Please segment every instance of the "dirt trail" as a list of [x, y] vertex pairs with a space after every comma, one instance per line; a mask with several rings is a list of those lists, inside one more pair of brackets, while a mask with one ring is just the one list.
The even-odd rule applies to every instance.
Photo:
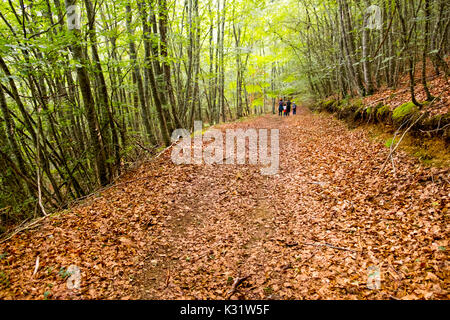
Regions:
[[[328, 116], [312, 114], [302, 108], [300, 114], [285, 119], [270, 115], [220, 126], [219, 128], [280, 128], [280, 170], [276, 176], [263, 176], [256, 165], [175, 165], [171, 163], [169, 152], [155, 162], [147, 164], [123, 178], [118, 185], [64, 214], [53, 217], [35, 230], [29, 230], [0, 245], [0, 254], [7, 253], [0, 263], [3, 276], [0, 280], [0, 298], [74, 298], [197, 299], [301, 299], [449, 298], [448, 225], [448, 170], [424, 168], [413, 159], [401, 153], [395, 155], [395, 176], [392, 166], [379, 175], [379, 170], [389, 150], [382, 145], [371, 142], [361, 129], [349, 131], [344, 124]], [[64, 280], [59, 271], [70, 264], [77, 264], [82, 271], [82, 290], [74, 292], [66, 289]], [[380, 270], [380, 289], [372, 290], [367, 288], [369, 268], [374, 266]], [[39, 271], [32, 277], [37, 255], [41, 258]], [[233, 291], [233, 282], [238, 278], [246, 279]]]

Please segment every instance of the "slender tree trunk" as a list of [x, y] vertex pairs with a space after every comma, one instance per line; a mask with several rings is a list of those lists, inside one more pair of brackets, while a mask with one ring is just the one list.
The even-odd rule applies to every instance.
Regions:
[[[92, 55], [95, 63], [95, 74], [97, 79], [98, 85], [100, 108], [105, 115], [105, 125], [108, 126], [112, 139], [112, 146], [114, 150], [114, 155], [116, 170], [120, 170], [120, 163], [121, 159], [120, 152], [120, 148], [117, 131], [112, 112], [110, 108], [108, 92], [106, 82], [102, 68], [97, 46], [97, 39], [95, 27], [95, 13], [92, 6], [91, 0], [84, 0], [88, 17], [89, 27], [89, 34], [91, 42]], [[113, 169], [109, 175], [114, 175]]]
[[150, 123], [150, 118], [149, 109], [147, 105], [147, 101], [145, 97], [143, 82], [141, 74], [139, 67], [137, 63], [137, 55], [135, 45], [133, 38], [134, 34], [131, 24], [132, 18], [131, 6], [128, 4], [126, 6], [127, 18], [126, 17], [127, 24], [127, 31], [129, 35], [129, 46], [130, 58], [132, 62], [133, 66], [133, 77], [135, 80], [137, 85], [138, 97], [141, 111], [141, 115], [142, 121], [144, 125], [147, 136], [152, 144], [156, 144]]
[[144, 35], [144, 45], [146, 46], [145, 53], [145, 68], [147, 72], [149, 78], [150, 86], [152, 91], [153, 99], [155, 105], [160, 126], [161, 135], [164, 145], [169, 146], [170, 144], [170, 139], [169, 135], [165, 116], [164, 111], [163, 104], [160, 97], [160, 89], [157, 82], [155, 74], [158, 70], [152, 70], [152, 61], [149, 50], [151, 43], [150, 35], [151, 31], [149, 27], [148, 16], [146, 5], [142, 0], [139, 0], [138, 5], [141, 16], [142, 23]]
[[182, 124], [177, 114], [177, 105], [173, 89], [171, 77], [171, 70], [170, 63], [168, 60], [168, 54], [167, 33], [168, 13], [167, 4], [166, 0], [159, 0], [159, 23], [160, 37], [161, 39], [160, 43], [161, 51], [161, 55], [163, 58], [163, 65], [164, 79], [166, 86], [166, 91], [169, 97], [171, 112], [174, 119], [175, 125], [177, 128], [181, 128]]
[[[409, 76], [410, 82], [410, 93], [412, 102], [417, 106], [421, 107], [422, 105], [416, 100], [415, 93], [414, 65], [414, 60], [413, 53], [410, 47], [409, 42], [410, 41], [405, 19], [403, 14], [401, 5], [399, 4], [398, 0], [395, 0], [396, 6], [397, 6], [397, 10], [401, 24], [402, 30], [402, 36], [404, 48], [404, 52], [406, 53], [407, 57], [407, 66], [408, 70], [407, 71]], [[412, 28], [414, 28], [415, 23], [413, 20], [413, 24]]]
[[[77, 72], [80, 88], [83, 98], [84, 105], [86, 109], [86, 118], [88, 122], [89, 131], [91, 140], [92, 148], [96, 163], [97, 174], [101, 185], [106, 185], [110, 182], [107, 176], [105, 151], [98, 122], [94, 99], [92, 93], [89, 75], [85, 66], [89, 63], [86, 59], [81, 45], [78, 41], [80, 38], [80, 31], [75, 28], [70, 31], [76, 40], [72, 42], [71, 47], [74, 57], [79, 63], [77, 67]], [[70, 7], [76, 4], [76, 0], [65, 0], [66, 9], [70, 11]]]
[[[366, 86], [366, 94], [371, 95], [374, 90], [372, 79], [370, 61], [369, 62], [370, 57], [369, 52], [369, 31], [367, 27], [368, 16], [367, 12], [364, 16], [364, 20], [362, 34], [362, 43], [363, 65], [363, 69], [364, 79]], [[365, 0], [366, 8], [370, 6], [369, 0]]]
[[429, 30], [429, 21], [431, 17], [430, 10], [430, 2], [429, 0], [425, 0], [425, 6], [424, 10], [425, 14], [425, 26], [424, 41], [424, 45], [422, 55], [422, 76], [421, 78], [423, 87], [427, 97], [427, 101], [432, 101], [433, 99], [432, 95], [431, 94], [427, 85], [426, 75], [427, 55], [428, 48]]

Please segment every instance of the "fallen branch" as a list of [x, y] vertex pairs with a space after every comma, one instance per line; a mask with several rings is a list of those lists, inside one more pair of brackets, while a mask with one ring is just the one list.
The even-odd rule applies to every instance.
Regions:
[[160, 152], [153, 160], [159, 158], [159, 156], [166, 152], [166, 151], [172, 147], [177, 143], [175, 142], [172, 143], [172, 144]]
[[419, 129], [420, 132], [425, 133], [432, 132], [436, 132], [442, 130], [443, 130], [447, 127], [450, 126], [450, 124], [447, 124], [441, 128], [439, 128], [439, 125], [437, 129], [429, 130], [423, 130]]
[[243, 277], [237, 277], [233, 283], [233, 285], [229, 292], [228, 291], [227, 299], [230, 299], [232, 295], [236, 292], [237, 288], [243, 281], [247, 280], [250, 276], [247, 276]]
[[150, 153], [154, 153], [152, 152], [156, 149], [153, 149], [153, 150], [146, 147], [141, 144], [137, 141], [136, 140], [136, 144], [141, 148], [146, 151]]
[[31, 228], [35, 226], [40, 222], [49, 216], [44, 216], [42, 217], [37, 219], [21, 227], [20, 226], [17, 228], [10, 234], [4, 238], [0, 240], [0, 244], [10, 239], [15, 235], [18, 234], [18, 233]]
[[[75, 200], [72, 204], [77, 203], [94, 195], [99, 193], [104, 192], [112, 188], [134, 182], [147, 179], [150, 177], [144, 177], [136, 179], [125, 181], [121, 183], [116, 183], [123, 175], [127, 173], [126, 171], [125, 173], [115, 179], [109, 186], [101, 188], [92, 193], [82, 197]], [[159, 158], [162, 154], [172, 147], [175, 143], [175, 142], [163, 150], [149, 161], [150, 163], [154, 161]], [[146, 147], [140, 146], [144, 148]]]
[[[393, 164], [393, 159], [392, 157], [394, 153], [397, 149], [400, 144], [408, 131], [426, 114], [424, 113], [422, 113], [403, 133], [397, 144], [393, 147], [392, 148], [393, 144], [392, 142], [390, 149], [390, 152], [388, 156], [380, 169], [378, 173], [379, 174], [383, 171], [389, 159], [391, 159]], [[397, 130], [397, 131], [395, 135], [394, 136], [394, 140], [396, 136], [401, 127]]]
[[339, 250], [348, 251], [356, 253], [359, 252], [355, 250], [342, 247], [335, 246], [327, 243], [322, 244], [320, 243], [302, 243], [305, 245], [309, 245], [319, 247], [327, 247]]

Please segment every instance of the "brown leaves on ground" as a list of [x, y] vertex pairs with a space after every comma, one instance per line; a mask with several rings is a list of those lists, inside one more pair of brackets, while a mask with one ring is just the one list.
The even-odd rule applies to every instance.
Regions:
[[[429, 112], [430, 116], [439, 115], [444, 115], [450, 112], [450, 98], [449, 94], [450, 90], [450, 84], [442, 72], [437, 76], [430, 60], [428, 58], [426, 71], [427, 79], [427, 86], [431, 95], [436, 99], [431, 105], [424, 105], [422, 110]], [[403, 75], [398, 83], [397, 88], [380, 87], [374, 94], [363, 99], [363, 103], [369, 107], [373, 107], [380, 103], [390, 106], [392, 110], [406, 102], [411, 100], [411, 95], [409, 85], [410, 80], [408, 75]], [[420, 102], [426, 101], [427, 97], [422, 81], [422, 62], [416, 63], [414, 79], [415, 77], [415, 98]], [[446, 63], [450, 62], [449, 58]]]
[[[130, 173], [115, 186], [91, 198], [82, 205], [47, 219], [33, 230], [24, 231], [0, 246], [0, 298], [5, 299], [336, 299], [449, 299], [448, 220], [449, 170], [427, 169], [403, 153], [395, 154], [396, 177], [389, 167], [383, 173], [377, 174], [389, 151], [381, 144], [371, 143], [362, 129], [348, 131], [343, 124], [329, 116], [316, 116], [302, 109], [298, 116], [286, 118], [266, 116], [243, 122], [223, 125], [219, 128], [280, 128], [280, 171], [276, 176], [262, 176], [257, 165], [173, 165], [170, 159], [170, 152]], [[81, 290], [69, 290], [66, 285], [68, 265], [77, 265], [81, 270]], [[369, 270], [375, 266], [380, 269], [381, 289], [367, 289]], [[33, 277], [38, 256], [39, 268]]]

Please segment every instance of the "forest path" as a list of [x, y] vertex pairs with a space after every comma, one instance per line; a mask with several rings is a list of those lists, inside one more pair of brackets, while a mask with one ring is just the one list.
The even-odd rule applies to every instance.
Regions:
[[[159, 230], [149, 261], [145, 265], [138, 279], [141, 289], [139, 297], [149, 299], [268, 299], [355, 298], [389, 298], [397, 296], [445, 295], [443, 281], [448, 270], [442, 251], [436, 250], [437, 244], [446, 245], [444, 215], [436, 210], [443, 207], [444, 188], [440, 184], [417, 183], [420, 170], [407, 156], [401, 157], [401, 168], [396, 169], [397, 179], [390, 173], [379, 175], [378, 172], [387, 154], [386, 147], [370, 142], [362, 130], [350, 131], [341, 123], [326, 116], [314, 115], [302, 108], [299, 115], [288, 117], [267, 116], [244, 122], [224, 125], [220, 128], [280, 128], [280, 170], [276, 176], [262, 176], [255, 166], [224, 165], [216, 166], [185, 166], [189, 171], [189, 184], [180, 182], [173, 205], [169, 207], [170, 217]], [[375, 266], [380, 269], [384, 282], [384, 290], [368, 290], [368, 268]], [[410, 272], [422, 279], [418, 292], [413, 292], [403, 272]], [[237, 290], [234, 285], [235, 279], [244, 279]], [[438, 284], [432, 289], [431, 278]]]
[[[449, 263], [448, 258], [448, 170], [423, 168], [417, 161], [399, 152], [395, 157], [396, 177], [390, 167], [379, 175], [378, 171], [389, 153], [387, 148], [370, 140], [362, 129], [348, 130], [344, 124], [327, 115], [315, 115], [301, 107], [298, 115], [282, 118], [271, 115], [220, 125], [218, 129], [251, 128], [280, 128], [280, 168], [277, 176], [260, 175], [259, 167], [250, 165], [174, 165], [170, 159], [170, 152], [126, 175], [113, 187], [91, 198], [82, 205], [49, 219], [36, 230], [29, 230], [0, 245], [0, 254], [7, 254], [0, 261], [1, 270], [6, 276], [0, 284], [0, 298], [42, 298], [203, 299], [259, 299], [448, 298]], [[82, 272], [81, 290], [68, 290], [60, 270], [71, 264], [79, 266]], [[380, 289], [367, 289], [369, 270], [375, 265], [380, 271]], [[41, 257], [37, 274], [32, 275], [37, 256]], [[234, 280], [243, 279], [239, 286], [233, 286]]]

